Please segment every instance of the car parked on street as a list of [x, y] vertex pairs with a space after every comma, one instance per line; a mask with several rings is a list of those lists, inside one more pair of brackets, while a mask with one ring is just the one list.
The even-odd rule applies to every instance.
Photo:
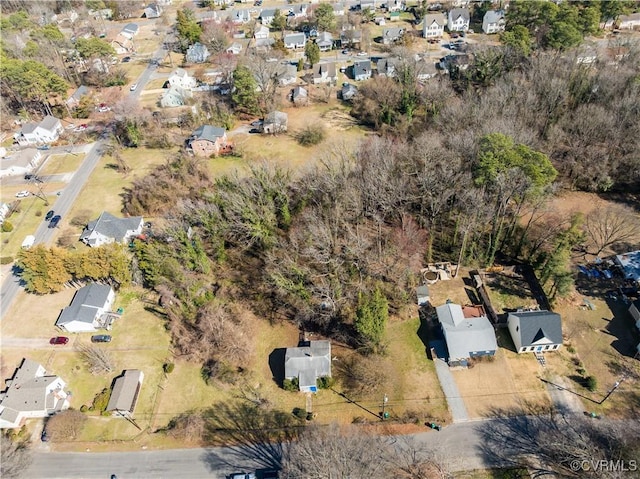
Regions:
[[68, 343], [69, 342], [69, 338], [64, 336], [57, 336], [52, 338], [51, 338], [49, 342], [52, 345], [64, 345]]
[[50, 149], [50, 145], [46, 144], [44, 145], [38, 146], [37, 149], [40, 150], [48, 150]]
[[54, 210], [50, 210], [46, 213], [45, 217], [45, 221], [50, 221], [53, 217], [55, 215]]
[[55, 215], [50, 221], [48, 228], [56, 228], [61, 220], [61, 216], [59, 215]]
[[132, 90], [132, 92], [136, 90], [138, 85], [136, 84], [138, 83], [135, 83], [131, 85], [130, 90], [131, 92]]
[[98, 343], [104, 343], [111, 342], [112, 338], [110, 335], [95, 335], [91, 337], [91, 342]]

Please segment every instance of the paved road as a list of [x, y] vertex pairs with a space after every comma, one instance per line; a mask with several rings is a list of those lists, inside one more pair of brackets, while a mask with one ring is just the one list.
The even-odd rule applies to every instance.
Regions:
[[[116, 474], [120, 478], [154, 479], [169, 478], [223, 478], [234, 472], [248, 471], [265, 465], [247, 456], [244, 450], [229, 448], [209, 448], [154, 451], [91, 453], [56, 453], [36, 452], [33, 463], [21, 477], [25, 479], [40, 478], [108, 478], [110, 474]], [[487, 462], [480, 451], [481, 439], [479, 428], [484, 422], [469, 422], [450, 426], [439, 432], [432, 431], [412, 436], [419, 443], [435, 449], [447, 459], [448, 466], [453, 470], [466, 470], [487, 467]], [[402, 444], [402, 438], [397, 438], [397, 445]]]
[[468, 421], [469, 417], [463, 400], [453, 376], [447, 364], [441, 359], [435, 359], [436, 372], [441, 386], [446, 397], [447, 403], [453, 419], [453, 423]]
[[[90, 145], [90, 149], [87, 154], [82, 164], [78, 169], [67, 186], [61, 193], [57, 200], [49, 206], [55, 213], [64, 217], [70, 211], [72, 206], [101, 157], [103, 150], [103, 143], [99, 141]], [[21, 289], [20, 278], [15, 274], [10, 274], [5, 278], [0, 288], [0, 319], [5, 317], [17, 295]], [[35, 244], [49, 244], [54, 236], [56, 230], [48, 228], [48, 224], [43, 221], [35, 232]]]

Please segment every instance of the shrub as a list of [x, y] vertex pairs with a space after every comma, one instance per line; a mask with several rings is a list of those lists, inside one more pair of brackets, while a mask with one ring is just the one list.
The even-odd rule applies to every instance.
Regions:
[[597, 381], [595, 377], [593, 376], [588, 376], [585, 381], [586, 386], [589, 391], [594, 392], [597, 388]]
[[312, 412], [308, 412], [306, 415], [306, 420], [309, 421], [313, 420], [314, 418], [314, 414]]
[[294, 416], [300, 419], [306, 419], [307, 417], [307, 413], [305, 409], [296, 407], [297, 408], [294, 408], [292, 412]]
[[316, 145], [320, 143], [324, 140], [325, 136], [324, 128], [320, 125], [309, 125], [296, 134], [296, 139], [300, 145], [305, 146], [311, 146]]
[[84, 413], [86, 413], [89, 409], [87, 405], [83, 405], [80, 407], [80, 411]]
[[298, 391], [299, 389], [298, 379], [296, 378], [292, 378], [294, 379], [285, 379], [283, 382], [283, 389], [287, 391], [294, 392]]
[[566, 346], [568, 347], [566, 348], [568, 352], [573, 354], [574, 352], [575, 354], [576, 350], [573, 346], [569, 345], [570, 346]]
[[41, 217], [43, 213], [41, 212], [43, 211], [39, 210], [35, 212], [35, 216], [37, 217]]
[[2, 224], [1, 229], [2, 232], [9, 232], [13, 231], [14, 227], [12, 223], [8, 221], [4, 221]]
[[221, 361], [211, 359], [204, 364], [201, 370], [201, 376], [207, 385], [211, 385], [214, 379], [226, 384], [235, 384], [239, 378], [241, 371]]
[[99, 393], [94, 397], [92, 404], [88, 409], [93, 412], [94, 410], [103, 412], [106, 408], [108, 404], [110, 396], [110, 390], [106, 388]]
[[335, 383], [335, 379], [331, 377], [325, 376], [327, 377], [322, 377], [318, 378], [317, 383], [318, 390], [319, 389], [327, 389], [332, 387]]
[[4, 257], [0, 257], [0, 265], [4, 265], [12, 263], [14, 260], [15, 259], [11, 256], [2, 256]]
[[175, 365], [174, 363], [165, 363], [163, 366], [163, 371], [167, 374], [169, 374], [174, 371]]
[[70, 220], [70, 225], [78, 227], [83, 227], [87, 225], [91, 218], [91, 214], [92, 214], [90, 210], [80, 210], [77, 215]]

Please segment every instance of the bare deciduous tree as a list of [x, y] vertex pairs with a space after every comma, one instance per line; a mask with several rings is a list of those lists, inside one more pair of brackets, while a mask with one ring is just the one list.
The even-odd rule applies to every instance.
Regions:
[[81, 431], [87, 419], [87, 415], [77, 410], [69, 409], [56, 414], [47, 420], [46, 427], [47, 434], [51, 439], [53, 441], [75, 439]]
[[32, 461], [31, 451], [28, 447], [28, 444], [23, 441], [14, 440], [9, 437], [8, 433], [3, 431], [0, 435], [0, 477], [9, 479], [19, 477], [26, 469]]
[[638, 241], [640, 238], [640, 217], [631, 209], [623, 205], [607, 205], [599, 204], [593, 211], [586, 215], [583, 228], [592, 245], [595, 249], [594, 254], [598, 255], [608, 247], [620, 242], [631, 241]]
[[113, 372], [114, 367], [113, 360], [108, 350], [97, 346], [85, 344], [78, 345], [78, 349], [82, 357], [88, 366], [90, 372], [95, 375], [97, 374]]

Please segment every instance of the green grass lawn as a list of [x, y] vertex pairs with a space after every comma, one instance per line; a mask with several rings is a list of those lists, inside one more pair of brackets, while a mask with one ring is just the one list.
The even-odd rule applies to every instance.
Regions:
[[66, 153], [64, 154], [50, 155], [46, 162], [38, 171], [38, 175], [51, 175], [65, 173], [75, 172], [85, 159], [85, 154], [72, 154]]

